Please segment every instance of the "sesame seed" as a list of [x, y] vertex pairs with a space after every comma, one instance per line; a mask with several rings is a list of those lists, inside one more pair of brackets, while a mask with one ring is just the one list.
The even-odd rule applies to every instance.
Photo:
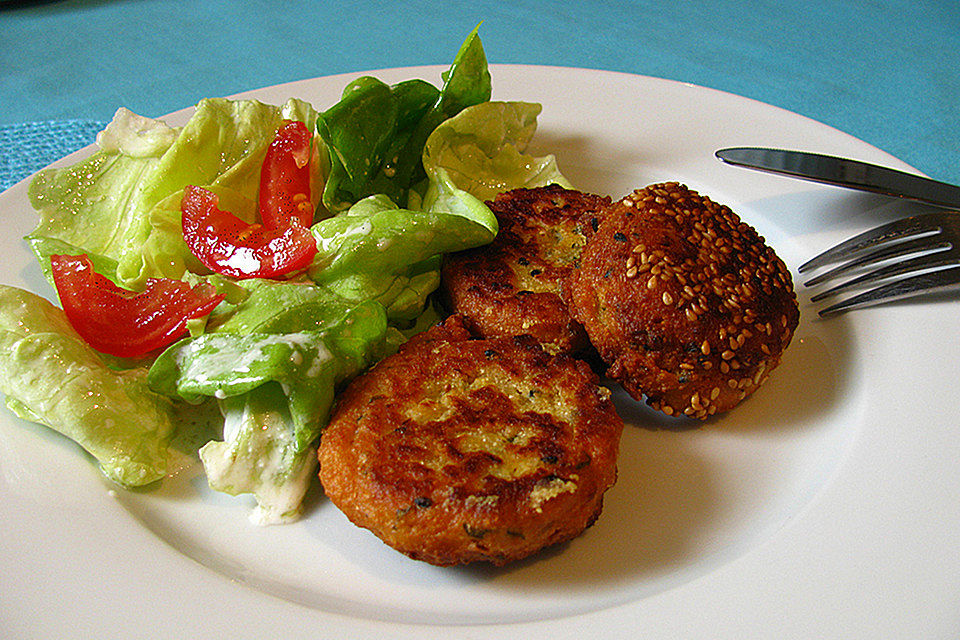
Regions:
[[673, 298], [670, 294], [669, 292], [664, 292], [662, 296], [662, 300], [664, 304], [669, 306], [673, 304]]

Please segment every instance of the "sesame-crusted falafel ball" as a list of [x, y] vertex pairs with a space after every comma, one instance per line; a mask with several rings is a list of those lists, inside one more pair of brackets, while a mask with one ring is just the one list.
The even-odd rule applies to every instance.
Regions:
[[790, 272], [760, 235], [730, 210], [678, 183], [655, 184], [630, 194], [614, 205], [583, 249], [579, 269], [571, 274], [567, 295], [574, 316], [583, 324], [593, 345], [609, 367], [606, 375], [620, 382], [630, 395], [669, 415], [684, 415], [701, 419], [730, 409], [758, 388], [779, 363], [799, 321], [799, 312]]

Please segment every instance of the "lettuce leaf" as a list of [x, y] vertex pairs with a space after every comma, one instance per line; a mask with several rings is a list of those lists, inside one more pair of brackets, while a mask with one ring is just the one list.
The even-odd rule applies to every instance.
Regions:
[[297, 520], [302, 512], [302, 501], [317, 470], [316, 444], [301, 446], [294, 435], [295, 431], [280, 386], [267, 383], [243, 395], [228, 397], [218, 402], [224, 418], [223, 441], [209, 441], [199, 451], [211, 489], [232, 495], [252, 494], [257, 502], [250, 519], [260, 525], [288, 523]]
[[[253, 494], [258, 505], [253, 518], [262, 523], [285, 522], [295, 518], [316, 466], [315, 443], [332, 407], [336, 387], [397, 348], [403, 337], [388, 325], [383, 306], [371, 301], [358, 305], [342, 303], [313, 285], [262, 282], [253, 286], [251, 295], [220, 319], [212, 332], [178, 342], [161, 354], [149, 371], [148, 382], [157, 392], [197, 402], [208, 396], [218, 398], [224, 418], [223, 440], [209, 442], [199, 451], [211, 488], [231, 494]], [[293, 304], [289, 308], [275, 305], [280, 300]]]
[[[144, 204], [140, 186], [155, 172], [160, 159], [178, 137], [179, 132], [161, 121], [143, 118], [122, 107], [98, 138], [99, 150], [88, 158], [70, 167], [45, 169], [37, 174], [28, 188], [29, 197], [40, 218], [38, 225], [27, 237], [48, 280], [53, 284], [48, 257], [55, 252], [87, 253], [98, 262], [116, 263], [143, 238], [143, 213], [149, 205]], [[104, 275], [115, 276], [113, 272], [103, 271]]]
[[142, 486], [166, 476], [170, 453], [169, 445], [175, 431], [176, 418], [172, 401], [149, 390], [145, 366], [116, 371], [73, 330], [62, 311], [37, 295], [12, 287], [0, 285], [0, 390], [5, 394], [8, 408], [24, 419], [44, 424], [77, 442], [98, 461], [103, 472], [108, 478], [124, 486]]
[[331, 170], [322, 195], [323, 204], [331, 213], [339, 213], [365, 197], [381, 194], [400, 204], [405, 204], [411, 187], [426, 178], [421, 161], [423, 146], [431, 132], [442, 122], [468, 106], [490, 100], [491, 83], [485, 55], [475, 27], [465, 40], [449, 69], [442, 74], [443, 86], [439, 89], [422, 80], [405, 81], [391, 87], [373, 77], [361, 77], [346, 87], [339, 102], [318, 116], [318, 132], [327, 145]]
[[315, 126], [315, 112], [309, 104], [293, 98], [280, 108], [251, 100], [206, 99], [200, 102], [178, 138], [160, 160], [151, 177], [140, 186], [144, 196], [144, 207], [140, 210], [142, 223], [137, 245], [124, 253], [119, 262], [117, 278], [129, 288], [138, 289], [148, 277], [180, 278], [187, 270], [201, 274], [207, 272], [191, 254], [182, 238], [180, 204], [184, 187], [194, 185], [209, 188], [220, 196], [223, 208], [250, 222], [254, 222], [261, 167], [266, 151], [283, 119], [300, 119], [310, 127]]
[[[314, 128], [317, 114], [308, 103], [293, 99], [281, 107], [250, 101], [210, 99], [199, 102], [193, 116], [182, 129], [173, 129], [160, 121], [139, 117], [122, 108], [98, 138], [99, 151], [72, 167], [42, 171], [31, 183], [28, 194], [40, 217], [39, 225], [27, 238], [49, 280], [49, 256], [55, 252], [87, 253], [109, 278], [130, 289], [139, 290], [148, 277], [181, 278], [185, 272], [207, 273], [206, 269], [191, 255], [182, 238], [179, 205], [185, 185], [208, 186], [221, 196], [223, 207], [251, 222], [254, 214], [262, 160], [283, 118], [302, 120]], [[324, 180], [326, 165], [316, 161], [314, 182], [319, 185]]]
[[403, 152], [419, 122], [437, 100], [439, 92], [432, 84], [418, 80], [410, 80], [391, 87], [373, 77], [361, 77], [347, 86], [340, 101], [319, 116], [318, 131], [327, 145], [331, 158], [331, 175], [325, 186], [322, 199], [325, 207], [332, 212], [341, 211], [364, 196], [381, 193], [398, 200], [404, 197], [414, 167], [411, 159], [419, 156]]
[[540, 104], [519, 102], [485, 102], [468, 108], [438, 126], [431, 134], [424, 149], [423, 164], [431, 182], [424, 199], [424, 207], [433, 207], [435, 201], [443, 192], [445, 182], [450, 182], [456, 187], [484, 201], [492, 199], [500, 192], [516, 188], [545, 186], [554, 183], [570, 188], [570, 182], [561, 174], [554, 155], [535, 157], [524, 152], [536, 130], [538, 116], [541, 110]]
[[351, 301], [376, 300], [386, 308], [391, 319], [413, 319], [423, 311], [427, 296], [439, 286], [440, 255], [490, 243], [497, 233], [496, 218], [485, 204], [449, 184], [449, 196], [431, 211], [414, 211], [402, 209], [384, 195], [371, 196], [360, 201], [343, 214], [321, 221], [311, 228], [318, 245], [318, 253], [308, 275], [318, 284], [334, 292], [340, 298]]

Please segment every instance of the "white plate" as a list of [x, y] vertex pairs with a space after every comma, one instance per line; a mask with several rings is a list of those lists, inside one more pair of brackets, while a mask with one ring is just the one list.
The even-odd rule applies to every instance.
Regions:
[[[884, 306], [821, 322], [801, 289], [802, 322], [782, 364], [764, 387], [735, 412], [696, 428], [678, 429], [621, 396], [617, 404], [629, 424], [623, 438], [620, 477], [597, 524], [572, 543], [505, 570], [482, 568], [440, 569], [406, 559], [350, 523], [316, 490], [306, 520], [286, 527], [257, 528], [247, 522], [249, 502], [209, 492], [197, 467], [188, 468], [151, 493], [113, 491], [77, 447], [48, 430], [3, 414], [0, 420], [0, 635], [7, 637], [210, 637], [216, 634], [249, 637], [569, 637], [947, 637], [960, 630], [960, 538], [958, 402], [952, 390], [960, 354], [960, 306], [952, 300]], [[725, 166], [713, 158], [714, 149], [738, 145], [782, 146], [845, 155], [909, 170], [902, 162], [841, 132], [777, 108], [696, 86], [632, 75], [564, 68], [493, 66], [495, 98], [537, 101], [544, 105], [534, 151], [556, 153], [562, 169], [580, 189], [617, 196], [652, 182], [675, 178], [731, 207], [761, 231], [791, 268], [843, 236], [901, 212], [907, 204]], [[24, 182], [0, 195], [4, 227], [2, 282], [51, 295], [21, 237], [35, 225]], [[295, 95], [326, 109], [353, 74], [267, 88], [242, 95], [275, 104]], [[373, 72], [390, 83], [415, 76], [438, 82], [440, 66]], [[168, 119], [182, 123], [187, 110]]]

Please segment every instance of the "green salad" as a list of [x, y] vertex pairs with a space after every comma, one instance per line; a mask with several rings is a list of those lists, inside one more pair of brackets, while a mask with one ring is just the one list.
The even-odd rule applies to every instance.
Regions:
[[[351, 82], [334, 105], [312, 105], [295, 97], [279, 107], [249, 100], [203, 99], [185, 126], [175, 127], [121, 109], [97, 139], [99, 150], [74, 166], [39, 172], [28, 191], [40, 222], [27, 239], [45, 275], [58, 292], [62, 309], [33, 293], [0, 284], [0, 389], [14, 414], [52, 428], [77, 442], [96, 460], [107, 478], [126, 487], [150, 485], [170, 474], [173, 442], [200, 440], [210, 427], [194, 416], [215, 415], [214, 433], [197, 449], [211, 488], [233, 495], [251, 494], [257, 503], [252, 519], [262, 523], [288, 522], [300, 516], [303, 496], [316, 475], [316, 446], [339, 388], [439, 317], [430, 299], [439, 284], [442, 255], [489, 243], [497, 233], [497, 220], [483, 201], [506, 189], [565, 182], [552, 156], [532, 157], [524, 151], [536, 128], [539, 104], [491, 101], [491, 77], [476, 28], [468, 36], [438, 86], [414, 78], [391, 86], [369, 76]], [[312, 194], [304, 223], [267, 223], [262, 207], [266, 170], [282, 126], [291, 122], [309, 132], [309, 159], [297, 156], [296, 165]], [[211, 230], [217, 214], [238, 228], [231, 237], [248, 252], [233, 261], [305, 247], [310, 250], [291, 272], [261, 278], [255, 269], [240, 277], [209, 267], [223, 241]], [[91, 330], [108, 342], [142, 341], [156, 318], [176, 317], [180, 332], [146, 353], [109, 352], [90, 337]], [[185, 232], [191, 187], [211, 195], [199, 205], [214, 218], [201, 218], [200, 240]], [[130, 322], [118, 321], [134, 301], [147, 299], [147, 310]], [[203, 294], [206, 304], [183, 310], [193, 294]]]

